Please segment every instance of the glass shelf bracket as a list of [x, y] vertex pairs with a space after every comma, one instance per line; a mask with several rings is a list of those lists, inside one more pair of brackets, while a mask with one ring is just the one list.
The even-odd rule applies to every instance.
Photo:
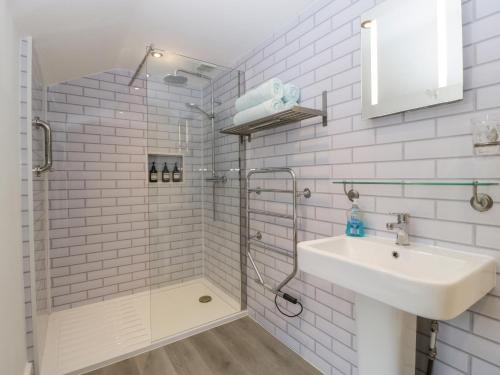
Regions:
[[[473, 193], [470, 202], [471, 207], [477, 211], [482, 212], [490, 210], [493, 205], [493, 199], [487, 194], [478, 192], [478, 187], [483, 186], [498, 186], [500, 183], [496, 182], [483, 182], [475, 180], [471, 181], [419, 181], [413, 180], [407, 181], [399, 180], [351, 180], [344, 179], [340, 180], [333, 180], [332, 184], [340, 184], [344, 186], [344, 192], [350, 201], [359, 198], [359, 193], [354, 188], [354, 184], [363, 185], [388, 185], [411, 186], [449, 186], [468, 186], [472, 187]], [[347, 191], [347, 185], [351, 185], [351, 189]]]

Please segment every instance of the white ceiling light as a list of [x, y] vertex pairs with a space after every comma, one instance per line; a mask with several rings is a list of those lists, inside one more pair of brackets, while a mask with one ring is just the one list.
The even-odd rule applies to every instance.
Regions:
[[151, 53], [151, 57], [152, 56], [156, 58], [160, 58], [163, 57], [163, 53], [157, 50], [153, 50]]

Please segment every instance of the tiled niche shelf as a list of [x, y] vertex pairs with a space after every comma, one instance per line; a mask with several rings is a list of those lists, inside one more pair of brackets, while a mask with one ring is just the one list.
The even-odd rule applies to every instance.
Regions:
[[[147, 180], [150, 187], [163, 185], [168, 186], [179, 184], [183, 182], [185, 178], [184, 174], [183, 155], [171, 154], [165, 154], [156, 153], [152, 154], [148, 154], [147, 176]], [[149, 182], [149, 172], [152, 166], [153, 161], [155, 165], [158, 175], [158, 182]], [[172, 174], [174, 167], [177, 162], [178, 169], [181, 171], [181, 182], [173, 182]], [[170, 182], [163, 182], [161, 176], [162, 178], [162, 172], [166, 162], [170, 173]]]

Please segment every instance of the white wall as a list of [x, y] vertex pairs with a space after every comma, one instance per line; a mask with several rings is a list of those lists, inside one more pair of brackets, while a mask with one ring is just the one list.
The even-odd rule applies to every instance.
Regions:
[[20, 162], [19, 143], [19, 97], [18, 40], [8, 5], [5, 0], [0, 0], [0, 48], [1, 52], [0, 67], [0, 116], [2, 120], [0, 124], [0, 160], [4, 160], [0, 182], [0, 236], [1, 240], [0, 249], [1, 254], [0, 269], [0, 375], [19, 375], [23, 373], [26, 361], [25, 338], [23, 282], [22, 277], [22, 263], [20, 203], [20, 187], [19, 166]]

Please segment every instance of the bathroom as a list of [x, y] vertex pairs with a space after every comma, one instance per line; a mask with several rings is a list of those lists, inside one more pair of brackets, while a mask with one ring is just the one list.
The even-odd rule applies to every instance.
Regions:
[[496, 0], [310, 0], [236, 2], [227, 0], [199, 1], [108, 1], [0, 0], [1, 48], [0, 151], [5, 162], [0, 188], [2, 254], [0, 261], [0, 375], [223, 374], [433, 375], [500, 375], [500, 144], [500, 3]]

